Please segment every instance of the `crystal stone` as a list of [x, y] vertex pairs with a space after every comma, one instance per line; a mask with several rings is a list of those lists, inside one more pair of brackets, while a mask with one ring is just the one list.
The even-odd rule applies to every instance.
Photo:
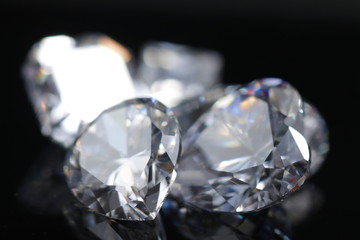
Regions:
[[328, 131], [327, 126], [324, 120], [317, 109], [309, 103], [305, 102], [304, 107], [305, 112], [304, 121], [304, 129], [302, 133], [308, 142], [310, 146], [311, 152], [311, 161], [310, 174], [313, 175], [318, 171], [325, 160], [327, 154], [329, 150]]
[[165, 42], [150, 42], [143, 47], [140, 56], [140, 63], [138, 71], [139, 78], [143, 80], [150, 88], [151, 95], [169, 107], [177, 106], [182, 101], [204, 94], [210, 87], [219, 82], [223, 61], [221, 55], [215, 51], [192, 48], [187, 46]]
[[42, 133], [66, 147], [72, 144], [80, 130], [97, 117], [102, 111], [123, 101], [135, 97], [135, 87], [130, 73], [132, 56], [125, 48], [107, 36], [95, 34], [74, 38], [63, 35], [53, 36], [44, 38], [33, 46], [23, 67], [23, 74], [30, 99], [40, 122]]
[[295, 191], [304, 181], [308, 173], [310, 164], [310, 154], [309, 147], [304, 137], [297, 129], [303, 129], [303, 102], [298, 92], [289, 84], [279, 79], [269, 78], [251, 82], [250, 84], [241, 87], [217, 101], [212, 108], [198, 119], [185, 135], [183, 140], [184, 150], [183, 157], [179, 163], [178, 176], [175, 184], [172, 189], [172, 194], [195, 206], [208, 210], [224, 212], [247, 212], [259, 210], [276, 203], [289, 193]]
[[103, 112], [80, 136], [76, 141], [72, 151], [64, 167], [64, 171], [70, 188], [75, 196], [88, 208], [99, 213], [113, 218], [127, 220], [150, 220], [155, 218], [176, 176], [175, 166], [180, 152], [180, 135], [178, 123], [172, 112], [167, 109], [164, 105], [151, 98], [140, 98], [125, 101], [118, 105]]

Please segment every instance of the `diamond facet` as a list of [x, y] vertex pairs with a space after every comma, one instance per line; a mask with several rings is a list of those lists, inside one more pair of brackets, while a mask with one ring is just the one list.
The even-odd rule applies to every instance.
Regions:
[[23, 73], [30, 99], [38, 116], [43, 134], [50, 137], [57, 142], [65, 146], [71, 146], [81, 128], [93, 120], [104, 110], [119, 103], [125, 99], [134, 98], [135, 94], [134, 84], [130, 75], [129, 66], [132, 57], [128, 51], [118, 43], [106, 36], [97, 34], [80, 37], [76, 39], [63, 35], [48, 37], [44, 38], [32, 48], [23, 69]]
[[139, 77], [147, 83], [150, 89], [152, 96], [160, 101], [170, 108], [176, 106], [182, 101], [204, 94], [208, 88], [212, 86], [220, 80], [220, 73], [223, 63], [222, 58], [219, 53], [214, 51], [197, 49], [181, 45], [164, 42], [152, 42], [144, 46], [140, 56]]
[[298, 129], [303, 129], [303, 103], [300, 95], [291, 85], [279, 79], [264, 79], [248, 84], [218, 100], [210, 111], [206, 113], [189, 129], [184, 138], [184, 147], [185, 151], [179, 165], [177, 181], [172, 189], [173, 194], [194, 205], [204, 209], [226, 212], [247, 212], [261, 209], [277, 202], [289, 193], [295, 190], [305, 181], [309, 168], [309, 147], [305, 139]]
[[99, 213], [116, 219], [133, 220], [147, 220], [154, 219], [168, 193], [169, 188], [176, 176], [175, 166], [180, 152], [180, 134], [177, 120], [167, 108], [156, 100], [149, 98], [143, 98], [126, 101], [102, 113], [81, 135], [77, 140], [71, 154], [64, 168], [70, 188], [76, 197], [89, 208]]

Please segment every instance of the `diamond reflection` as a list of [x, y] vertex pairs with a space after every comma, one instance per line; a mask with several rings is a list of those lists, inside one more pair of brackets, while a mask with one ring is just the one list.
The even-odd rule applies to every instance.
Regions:
[[65, 205], [64, 210], [64, 214], [70, 224], [76, 231], [80, 239], [94, 239], [117, 240], [133, 240], [137, 239], [150, 240], [166, 240], [165, 232], [162, 223], [160, 215], [153, 221], [145, 221], [140, 222], [136, 221], [121, 221], [112, 219], [96, 213], [86, 208], [75, 200]]
[[322, 192], [313, 184], [307, 183], [298, 191], [279, 204], [261, 212], [248, 214], [228, 213], [221, 213], [205, 211], [172, 198], [168, 198], [164, 204], [163, 211], [165, 220], [171, 222], [177, 231], [183, 237], [178, 239], [199, 240], [220, 240], [224, 239], [239, 240], [258, 239], [262, 240], [273, 239], [279, 239], [288, 240], [293, 238], [293, 231], [305, 221], [316, 214], [322, 206], [324, 202], [324, 198]]
[[168, 220], [172, 222], [180, 234], [186, 239], [193, 240], [197, 239], [206, 240], [229, 239], [233, 240], [237, 239], [241, 240], [256, 239], [290, 239], [290, 226], [287, 220], [285, 211], [278, 206], [254, 215], [246, 215], [223, 213], [207, 212], [176, 201], [175, 199], [168, 199], [164, 206], [165, 216], [168, 216]]

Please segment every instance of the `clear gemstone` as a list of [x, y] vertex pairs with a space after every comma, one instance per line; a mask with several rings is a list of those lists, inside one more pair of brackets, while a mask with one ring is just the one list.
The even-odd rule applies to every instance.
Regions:
[[258, 210], [273, 204], [277, 202], [303, 184], [309, 169], [309, 148], [305, 139], [297, 130], [303, 128], [303, 103], [300, 95], [291, 85], [279, 79], [263, 79], [249, 84], [218, 100], [210, 111], [206, 113], [189, 129], [184, 138], [185, 151], [179, 164], [178, 177], [172, 191], [174, 195], [198, 207], [214, 211], [233, 212], [245, 212]]
[[206, 92], [208, 88], [212, 86], [220, 80], [220, 73], [223, 63], [222, 57], [216, 52], [208, 50], [200, 50], [181, 45], [164, 42], [153, 42], [144, 46], [140, 56], [139, 77], [145, 81], [150, 88], [151, 95], [169, 107], [177, 106], [181, 102], [187, 99], [193, 98]]
[[149, 98], [143, 98], [126, 101], [102, 113], [81, 135], [77, 140], [71, 154], [64, 168], [70, 188], [76, 197], [89, 208], [97, 212], [113, 218], [128, 220], [150, 220], [155, 218], [167, 194], [169, 188], [176, 176], [175, 166], [180, 152], [180, 134], [177, 120], [167, 108], [156, 100]]
[[123, 46], [106, 36], [98, 34], [93, 34], [74, 39], [74, 38], [62, 35], [43, 38], [39, 43], [35, 44], [29, 54], [23, 69], [23, 73], [30, 99], [38, 116], [43, 134], [50, 137], [57, 142], [65, 146], [71, 146], [81, 128], [93, 120], [104, 110], [126, 99], [135, 98], [135, 91], [129, 68], [132, 56]]
[[304, 123], [304, 129], [302, 133], [308, 142], [310, 146], [311, 152], [311, 162], [310, 173], [315, 174], [319, 169], [323, 163], [329, 150], [328, 133], [327, 125], [322, 117], [318, 111], [314, 106], [309, 103], [305, 102], [304, 108], [305, 112]]

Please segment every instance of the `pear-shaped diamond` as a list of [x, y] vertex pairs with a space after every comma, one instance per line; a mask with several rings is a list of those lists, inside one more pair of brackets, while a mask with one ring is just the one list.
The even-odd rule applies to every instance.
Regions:
[[76, 197], [90, 209], [113, 218], [128, 220], [147, 220], [154, 219], [159, 211], [171, 185], [176, 176], [175, 166], [180, 152], [180, 134], [177, 120], [167, 108], [156, 100], [149, 98], [143, 98], [126, 101], [102, 113], [81, 135], [77, 140], [70, 156], [64, 168], [69, 186]]
[[234, 91], [216, 102], [212, 109], [206, 113], [189, 129], [184, 138], [184, 155], [179, 165], [179, 174], [173, 189], [173, 194], [194, 205], [208, 210], [230, 212], [245, 212], [257, 210], [271, 205], [280, 200], [286, 195], [299, 187], [304, 181], [309, 170], [309, 147], [305, 139], [298, 129], [303, 129], [303, 102], [298, 92], [289, 84], [279, 79], [266, 79], [255, 81]]

